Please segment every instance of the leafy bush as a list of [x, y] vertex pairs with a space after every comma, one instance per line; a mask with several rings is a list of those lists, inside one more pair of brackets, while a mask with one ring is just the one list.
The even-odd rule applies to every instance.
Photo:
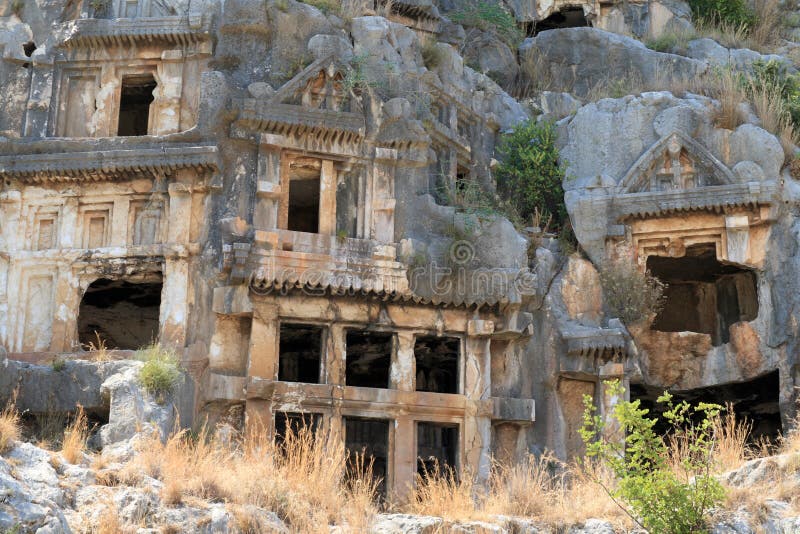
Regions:
[[163, 348], [156, 344], [154, 344], [137, 351], [137, 358], [145, 362], [139, 372], [139, 380], [142, 386], [161, 401], [167, 395], [173, 391], [181, 377], [177, 355], [171, 350]]
[[800, 76], [788, 72], [785, 63], [775, 60], [764, 61], [760, 60], [753, 63], [753, 78], [749, 88], [759, 88], [780, 95], [786, 115], [795, 127], [800, 126]]
[[461, 7], [449, 13], [451, 20], [466, 27], [471, 27], [494, 33], [514, 51], [516, 50], [523, 37], [523, 33], [517, 25], [515, 17], [495, 0], [466, 0]]
[[[604, 418], [597, 414], [591, 396], [584, 396], [585, 408], [581, 435], [586, 445], [586, 456], [601, 460], [617, 476], [617, 484], [612, 487], [601, 483], [602, 487], [623, 507], [633, 519], [649, 532], [663, 534], [678, 534], [706, 532], [706, 515], [710, 509], [722, 502], [724, 489], [718, 480], [711, 475], [715, 442], [713, 429], [722, 407], [715, 404], [701, 403], [693, 407], [684, 401], [675, 405], [670, 394], [665, 392], [657, 401], [667, 406], [664, 417], [672, 429], [667, 442], [653, 430], [658, 420], [646, 417], [649, 411], [640, 407], [640, 401], [620, 401], [611, 409], [611, 417], [624, 435], [617, 435], [608, 428]], [[606, 382], [611, 396], [623, 398], [624, 390], [618, 381]]]
[[660, 310], [663, 303], [663, 294], [665, 286], [662, 282], [647, 271], [643, 272], [631, 261], [626, 261], [626, 257], [609, 260], [600, 270], [600, 280], [606, 304], [612, 316], [618, 317], [627, 325], [632, 325], [646, 319], [655, 314]]
[[750, 27], [755, 21], [755, 14], [752, 8], [748, 4], [747, 0], [688, 0], [694, 17], [718, 24], [726, 24], [736, 26]]
[[499, 142], [498, 151], [502, 162], [497, 168], [495, 174], [500, 194], [513, 204], [522, 219], [529, 220], [534, 214], [536, 209], [553, 215], [554, 226], [559, 230], [567, 219], [562, 182], [565, 174], [559, 163], [559, 152], [556, 146], [557, 134], [553, 123], [540, 123], [530, 120], [518, 124], [511, 133], [504, 135]]

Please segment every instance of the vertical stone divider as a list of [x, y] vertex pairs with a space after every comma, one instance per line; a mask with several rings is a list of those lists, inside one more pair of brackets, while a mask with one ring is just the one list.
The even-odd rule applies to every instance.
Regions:
[[467, 398], [464, 426], [462, 430], [460, 447], [462, 452], [461, 463], [462, 477], [470, 474], [480, 483], [488, 478], [490, 468], [491, 422], [492, 407], [491, 402], [491, 371], [490, 338], [495, 326], [493, 321], [474, 319], [468, 321], [464, 360], [464, 393]]
[[164, 135], [180, 131], [181, 101], [183, 76], [184, 54], [180, 48], [171, 50], [164, 50], [161, 55], [161, 60], [157, 68], [157, 85], [151, 107], [148, 134], [155, 135]]
[[110, 224], [111, 228], [110, 239], [108, 246], [123, 247], [127, 246], [129, 229], [128, 227], [129, 219], [130, 201], [128, 197], [123, 197], [119, 198], [114, 198]]
[[[176, 254], [166, 258], [162, 293], [160, 317], [161, 333], [160, 342], [171, 345], [179, 349], [183, 348], [186, 338], [186, 320], [188, 316], [188, 299], [189, 287], [188, 258]], [[171, 244], [188, 244], [189, 230], [191, 218], [191, 186], [181, 183], [172, 183], [168, 185], [169, 197], [169, 225], [167, 235], [167, 242]]]
[[[259, 302], [256, 306], [254, 302], [250, 340], [248, 349], [247, 380], [259, 379], [270, 381], [277, 380], [278, 372], [279, 342], [279, 331], [278, 308], [276, 304]], [[270, 400], [258, 398], [248, 398], [246, 404], [246, 430], [249, 435], [265, 432], [271, 437], [274, 431], [274, 424]]]
[[[599, 379], [597, 387], [596, 402], [598, 412], [604, 423], [604, 437], [610, 441], [623, 441], [625, 438], [624, 433], [619, 424], [611, 415], [614, 407], [619, 403], [630, 399], [630, 383], [628, 378], [624, 374], [624, 366], [620, 363], [609, 362], [600, 367], [599, 372]], [[611, 394], [606, 382], [618, 380], [625, 391], [621, 396]]]
[[376, 148], [375, 161], [373, 173], [371, 203], [372, 207], [372, 238], [383, 243], [390, 243], [394, 241], [394, 216], [395, 208], [394, 187], [395, 169], [397, 161], [397, 149]]
[[280, 142], [282, 137], [269, 134], [261, 134], [258, 152], [257, 185], [257, 196], [253, 219], [255, 229], [274, 229], [279, 227], [279, 203], [282, 191], [281, 186], [281, 175], [282, 167]]
[[337, 174], [332, 160], [322, 160], [320, 180], [319, 226], [319, 233], [323, 235], [336, 235], [336, 204]]
[[[394, 421], [394, 429], [389, 456], [392, 460], [391, 480], [386, 483], [393, 499], [398, 502], [404, 502], [408, 497], [414, 483], [414, 476], [416, 472], [416, 442], [415, 421], [411, 416], [398, 414]], [[408, 332], [399, 332], [396, 336], [396, 348], [393, 352], [390, 370], [390, 387], [399, 391], [414, 392], [416, 388], [416, 377], [414, 352], [415, 334]], [[391, 488], [387, 483], [391, 481]]]

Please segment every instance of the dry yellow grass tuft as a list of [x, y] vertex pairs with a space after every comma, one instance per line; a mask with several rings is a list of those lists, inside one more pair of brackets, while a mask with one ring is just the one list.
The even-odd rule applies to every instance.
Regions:
[[303, 429], [295, 433], [290, 431], [282, 444], [276, 445], [265, 432], [252, 432], [244, 444], [226, 444], [214, 439], [204, 430], [195, 438], [182, 431], [172, 436], [163, 444], [156, 435], [142, 444], [131, 468], [163, 481], [162, 499], [171, 504], [177, 504], [191, 498], [227, 501], [234, 505], [253, 505], [274, 511], [296, 531], [313, 532], [324, 530], [331, 524], [368, 525], [377, 511], [375, 503], [377, 483], [372, 479], [371, 466], [361, 461], [348, 466], [348, 454], [340, 438]]
[[61, 452], [65, 460], [72, 464], [78, 463], [82, 460], [84, 451], [85, 451], [89, 435], [88, 424], [84, 409], [79, 405], [74, 419], [66, 429], [65, 429]]
[[752, 429], [752, 421], [738, 421], [735, 415], [732, 404], [728, 404], [724, 413], [715, 419], [713, 427], [713, 434], [715, 441], [712, 461], [714, 470], [719, 473], [726, 472], [737, 468], [750, 458], [748, 447], [748, 438]]
[[412, 499], [404, 510], [409, 513], [437, 516], [452, 520], [489, 520], [499, 515], [516, 516], [533, 518], [558, 530], [566, 525], [577, 524], [591, 518], [605, 518], [623, 529], [631, 525], [630, 520], [623, 510], [603, 491], [602, 486], [609, 488], [614, 487], [614, 480], [610, 472], [593, 463], [576, 464], [564, 464], [548, 454], [538, 457], [531, 455], [523, 462], [512, 465], [494, 464], [486, 489], [475, 485], [470, 476], [458, 481], [447, 469], [438, 475], [418, 477]]
[[0, 413], [0, 455], [10, 449], [14, 442], [19, 440], [21, 436], [20, 421], [20, 416], [15, 407], [15, 394], [8, 402], [6, 406]]

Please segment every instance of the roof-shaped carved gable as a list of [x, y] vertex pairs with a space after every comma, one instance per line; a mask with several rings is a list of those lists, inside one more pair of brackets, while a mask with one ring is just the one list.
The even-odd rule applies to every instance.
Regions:
[[272, 103], [296, 105], [309, 109], [363, 113], [359, 97], [347, 83], [347, 75], [350, 69], [347, 65], [337, 60], [332, 55], [312, 63], [280, 88], [272, 98]]
[[696, 141], [682, 133], [677, 131], [661, 138], [641, 156], [626, 174], [620, 184], [621, 194], [685, 190], [713, 186], [736, 184], [736, 179], [728, 168], [704, 147]]

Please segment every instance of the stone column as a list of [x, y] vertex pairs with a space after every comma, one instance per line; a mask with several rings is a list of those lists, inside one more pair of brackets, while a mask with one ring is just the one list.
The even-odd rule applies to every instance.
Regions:
[[167, 241], [169, 243], [184, 244], [189, 242], [189, 231], [191, 219], [191, 187], [181, 183], [170, 183], [168, 187], [169, 195], [169, 221]]
[[166, 258], [161, 301], [160, 321], [161, 329], [160, 342], [181, 349], [186, 343], [186, 329], [188, 321], [189, 266], [187, 258]]
[[319, 234], [326, 235], [335, 235], [336, 231], [336, 204], [337, 174], [334, 168], [334, 162], [330, 160], [322, 160], [320, 179], [319, 227]]
[[154, 101], [152, 105], [154, 109], [151, 113], [152, 123], [148, 128], [151, 135], [164, 135], [180, 131], [180, 121], [184, 52], [179, 49], [162, 51], [161, 61], [157, 68], [158, 84], [154, 92]]
[[396, 335], [397, 342], [395, 351], [393, 351], [390, 370], [390, 388], [395, 390], [414, 392], [416, 386], [415, 381], [416, 375], [414, 351], [415, 334], [407, 332], [401, 332]]
[[[611, 415], [614, 408], [619, 402], [629, 399], [629, 392], [630, 386], [629, 381], [624, 375], [624, 371], [623, 364], [610, 362], [602, 366], [599, 370], [599, 379], [596, 400], [598, 410], [598, 414], [602, 419], [604, 423], [604, 437], [610, 441], [621, 441], [625, 438], [624, 433], [615, 419]], [[615, 380], [620, 382], [621, 386], [625, 389], [622, 396], [612, 395], [606, 382]]]
[[69, 264], [58, 265], [56, 277], [54, 281], [55, 286], [53, 308], [54, 312], [51, 326], [52, 334], [50, 350], [56, 352], [68, 352], [80, 349], [79, 342], [76, 336], [77, 332], [77, 317], [84, 288], [80, 286]]
[[325, 366], [325, 383], [333, 385], [345, 385], [345, 380], [346, 359], [345, 352], [345, 331], [343, 327], [339, 325], [332, 325], [326, 337]]
[[248, 377], [255, 377], [270, 380], [278, 380], [279, 338], [278, 310], [276, 305], [263, 303], [258, 306], [254, 306], [248, 355]]
[[253, 218], [253, 224], [256, 229], [267, 230], [278, 228], [279, 224], [278, 217], [278, 211], [281, 194], [281, 149], [280, 144], [283, 138], [272, 134], [261, 134], [258, 155], [257, 184], [257, 195]]
[[467, 470], [480, 482], [486, 480], [489, 474], [490, 464], [491, 430], [491, 373], [490, 336], [494, 329], [494, 322], [484, 320], [469, 320], [468, 325], [466, 347], [464, 358], [464, 394], [468, 399], [461, 442], [463, 476], [467, 476]]
[[130, 203], [129, 198], [118, 198], [114, 200], [110, 223], [111, 227], [109, 246], [127, 246], [128, 240], [128, 227]]
[[409, 416], [395, 417], [394, 424], [393, 440], [390, 444], [389, 456], [392, 463], [390, 472], [391, 480], [387, 482], [387, 491], [392, 501], [403, 502], [408, 498], [410, 491], [414, 485], [414, 477], [416, 473], [416, 434], [415, 421]]
[[371, 203], [372, 207], [372, 228], [371, 237], [379, 242], [388, 243], [394, 242], [394, 214], [395, 208], [394, 187], [395, 169], [397, 157], [397, 151], [393, 149], [377, 148], [375, 155], [375, 164], [373, 174]]

